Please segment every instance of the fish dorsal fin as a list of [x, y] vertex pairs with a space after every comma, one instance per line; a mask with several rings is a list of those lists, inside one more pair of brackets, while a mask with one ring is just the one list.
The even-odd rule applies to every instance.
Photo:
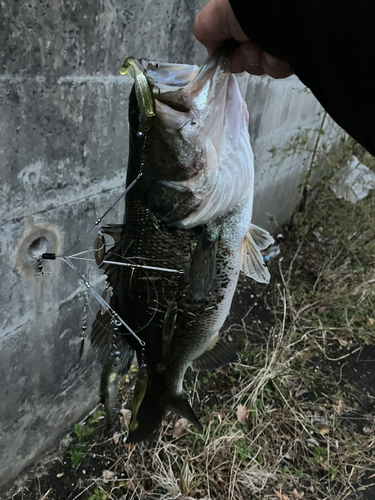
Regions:
[[237, 352], [223, 339], [217, 337], [214, 342], [212, 346], [207, 349], [202, 355], [193, 361], [192, 366], [193, 369], [198, 371], [201, 370], [214, 370], [219, 368], [227, 364], [239, 361], [239, 356]]
[[203, 428], [201, 424], [190, 405], [188, 401], [181, 396], [173, 396], [168, 402], [168, 409], [169, 409], [185, 418], [191, 422], [195, 426], [199, 432], [203, 432]]
[[253, 224], [250, 224], [249, 231], [256, 245], [258, 246], [259, 250], [263, 250], [267, 248], [269, 246], [274, 243], [274, 239], [273, 238], [268, 231], [265, 230]]
[[172, 339], [176, 323], [177, 315], [177, 302], [173, 299], [168, 305], [164, 320], [162, 332], [163, 348], [163, 358], [165, 358], [167, 354], [169, 349], [170, 343]]
[[216, 274], [216, 260], [218, 245], [218, 236], [211, 236], [207, 230], [204, 230], [199, 238], [193, 255], [190, 270], [190, 292], [194, 300], [198, 301], [206, 297], [210, 290]]
[[[265, 265], [263, 257], [260, 251], [265, 243], [265, 238], [261, 232], [260, 228], [255, 227], [259, 231], [254, 231], [252, 227], [247, 232], [243, 241], [241, 249], [241, 270], [249, 277], [253, 278], [255, 281], [263, 283], [269, 283], [270, 277], [270, 273]], [[253, 232], [255, 232], [257, 241], [261, 242], [261, 248], [257, 245], [252, 235]]]

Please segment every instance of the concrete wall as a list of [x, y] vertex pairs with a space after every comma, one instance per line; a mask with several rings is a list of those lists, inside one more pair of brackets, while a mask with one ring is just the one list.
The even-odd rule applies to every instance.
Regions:
[[327, 115], [313, 95], [295, 76], [282, 80], [275, 80], [267, 76], [253, 77], [241, 74], [238, 78], [241, 90], [248, 106], [250, 119], [249, 124], [251, 140], [254, 153], [255, 175], [254, 221], [262, 227], [272, 230], [287, 221], [300, 199], [302, 187], [305, 176], [313, 161], [316, 160], [322, 150], [328, 150], [346, 134]]
[[[80, 327], [83, 307], [83, 288], [77, 277], [65, 266], [56, 262], [46, 266], [49, 276], [35, 280], [35, 263], [27, 253], [35, 242], [54, 252], [66, 252], [124, 188], [127, 154], [127, 100], [132, 82], [117, 73], [125, 56], [145, 57], [173, 62], [201, 63], [206, 52], [194, 41], [191, 30], [195, 15], [205, 0], [110, 0], [73, 2], [66, 0], [29, 2], [3, 2], [0, 11], [0, 112], [0, 277], [0, 489], [11, 484], [14, 477], [54, 445], [59, 435], [91, 409], [98, 400], [98, 370], [88, 348], [83, 360], [79, 360]], [[268, 225], [269, 213], [281, 223], [287, 219], [297, 202], [300, 177], [311, 161], [311, 152], [290, 152], [290, 139], [302, 129], [308, 129], [308, 143], [313, 146], [318, 133], [313, 130], [321, 122], [320, 109], [315, 100], [294, 77], [284, 82], [266, 78], [240, 76], [240, 84], [249, 105], [251, 130], [256, 158], [257, 178], [255, 209], [256, 222]], [[83, 266], [83, 272], [89, 272], [91, 282], [101, 281], [94, 267]], [[108, 218], [108, 222], [121, 222], [122, 205]], [[90, 236], [83, 248], [90, 247], [94, 236]], [[283, 153], [272, 156], [270, 149]]]

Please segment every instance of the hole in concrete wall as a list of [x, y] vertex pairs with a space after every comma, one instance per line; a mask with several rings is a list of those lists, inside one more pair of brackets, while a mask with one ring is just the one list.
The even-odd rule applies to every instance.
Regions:
[[[58, 254], [60, 249], [60, 233], [56, 227], [49, 225], [44, 227], [36, 226], [27, 229], [20, 238], [14, 252], [14, 264], [18, 271], [31, 277], [34, 277], [36, 261], [35, 261], [41, 254], [50, 252]], [[49, 271], [49, 265], [47, 262], [44, 267]], [[55, 269], [56, 265], [53, 266]]]
[[47, 252], [48, 250], [48, 241], [46, 237], [42, 236], [33, 241], [30, 245], [28, 249], [28, 253], [29, 255], [32, 259], [36, 259], [42, 254]]

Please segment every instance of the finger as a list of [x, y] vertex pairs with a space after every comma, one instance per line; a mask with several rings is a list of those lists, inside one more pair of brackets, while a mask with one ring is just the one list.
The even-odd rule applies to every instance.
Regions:
[[249, 65], [262, 65], [262, 53], [261, 49], [257, 46], [250, 42], [247, 42], [242, 44], [240, 48], [241, 50], [241, 55], [243, 59], [246, 66]]
[[230, 27], [227, 21], [227, 15], [225, 11], [227, 10], [226, 1], [220, 0], [211, 0], [201, 11], [195, 19], [193, 28], [195, 37], [207, 48], [209, 52], [213, 52], [217, 48], [222, 45], [223, 41], [231, 38]]
[[229, 68], [232, 73], [241, 73], [245, 71], [245, 66], [241, 53], [241, 48], [239, 47], [233, 54], [231, 58]]
[[293, 73], [290, 67], [286, 62], [271, 55], [267, 53], [262, 53], [262, 64], [264, 69], [267, 74], [276, 79], [285, 78], [290, 77]]
[[263, 75], [265, 72], [262, 66], [261, 62], [262, 60], [261, 55], [261, 51], [257, 48], [253, 51], [252, 47], [248, 48], [244, 51], [244, 47], [240, 46], [234, 53], [231, 59], [230, 64], [230, 71], [233, 73], [240, 73], [246, 71], [251, 74], [256, 75]]

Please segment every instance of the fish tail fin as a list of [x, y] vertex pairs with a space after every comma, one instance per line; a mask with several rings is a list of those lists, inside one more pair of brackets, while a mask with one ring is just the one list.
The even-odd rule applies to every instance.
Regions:
[[162, 378], [159, 373], [159, 377], [155, 375], [147, 389], [143, 399], [136, 414], [132, 414], [127, 442], [132, 443], [136, 443], [152, 437], [153, 433], [159, 428], [166, 412], [170, 410], [192, 422], [197, 429], [202, 432], [203, 428], [188, 401], [181, 396], [172, 394], [163, 382]]
[[168, 407], [175, 413], [185, 418], [191, 422], [196, 428], [199, 432], [203, 432], [203, 427], [189, 403], [183, 396], [173, 396], [168, 403]]

